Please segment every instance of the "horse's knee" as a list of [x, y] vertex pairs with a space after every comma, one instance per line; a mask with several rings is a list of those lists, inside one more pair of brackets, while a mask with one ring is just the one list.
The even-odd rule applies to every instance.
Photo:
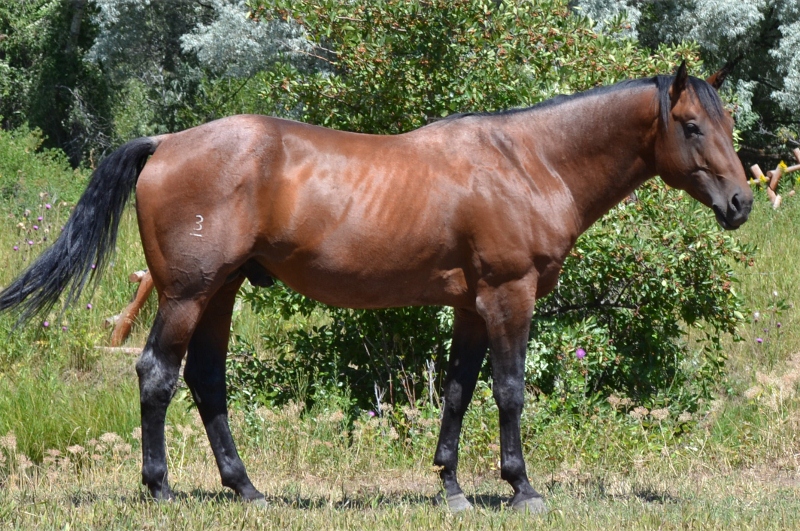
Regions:
[[521, 412], [524, 405], [524, 382], [519, 383], [504, 381], [495, 381], [493, 387], [493, 396], [500, 412], [505, 412], [514, 413]]

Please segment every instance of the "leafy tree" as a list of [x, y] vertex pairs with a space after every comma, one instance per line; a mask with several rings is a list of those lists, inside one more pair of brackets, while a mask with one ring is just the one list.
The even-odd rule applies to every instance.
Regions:
[[30, 0], [22, 2], [4, 2], [0, 8], [0, 114], [3, 118], [3, 128], [12, 129], [26, 123], [41, 129], [45, 136], [47, 146], [63, 148], [76, 165], [89, 150], [90, 139], [107, 138], [109, 124], [96, 117], [107, 114], [107, 86], [98, 69], [82, 61], [83, 53], [91, 44], [93, 37], [92, 27], [88, 23], [90, 7], [85, 0], [62, 1], [52, 0]]
[[278, 58], [299, 60], [303, 56], [297, 52], [308, 52], [312, 49], [301, 27], [295, 24], [277, 20], [261, 24], [255, 23], [249, 18], [250, 12], [243, 0], [235, 1], [224, 1], [213, 3], [214, 20], [207, 24], [199, 23], [189, 32], [180, 36], [181, 46], [184, 53], [194, 53], [200, 65], [215, 75], [222, 77], [247, 78], [267, 69]]
[[87, 59], [100, 66], [122, 96], [114, 112], [117, 143], [135, 136], [176, 131], [226, 115], [244, 112], [267, 112], [257, 94], [255, 79], [279, 55], [286, 56], [306, 43], [297, 26], [277, 21], [272, 24], [257, 24], [247, 18], [248, 10], [241, 0], [214, 0], [199, 3], [192, 0], [175, 0], [168, 2], [152, 2], [148, 0], [96, 0], [97, 11], [93, 19], [98, 28], [98, 34]]
[[314, 70], [301, 70], [288, 63], [268, 72], [264, 96], [285, 113], [298, 109], [303, 119], [317, 124], [363, 132], [396, 133], [416, 128], [454, 112], [489, 111], [536, 103], [547, 98], [621, 80], [669, 70], [680, 55], [696, 62], [692, 47], [663, 47], [651, 54], [636, 48], [634, 41], [615, 38], [620, 28], [609, 28], [609, 37], [593, 32], [586, 21], [572, 15], [564, 2], [481, 2], [473, 0], [410, 2], [340, 2], [326, 0], [317, 2], [254, 2], [256, 17], [267, 22], [279, 17], [302, 24], [315, 46], [315, 55], [324, 67]]
[[[588, 19], [573, 16], [564, 0], [488, 2], [477, 0], [383, 1], [288, 0], [253, 3], [255, 17], [261, 21], [292, 20], [302, 26], [315, 46], [311, 52], [325, 68], [305, 71], [284, 63], [265, 75], [264, 98], [281, 111], [320, 125], [369, 133], [400, 133], [459, 111], [487, 111], [532, 104], [561, 92], [572, 92], [623, 79], [672, 71], [681, 54], [693, 62], [697, 60], [693, 47], [661, 47], [651, 55], [622, 34], [622, 23], [606, 28], [607, 36], [595, 34]], [[617, 210], [580, 240], [556, 294], [540, 302], [529, 352], [528, 384], [557, 404], [574, 405], [597, 393], [620, 392], [644, 401], [671, 399], [677, 408], [694, 408], [699, 398], [708, 394], [723, 360], [718, 341], [721, 334], [733, 331], [738, 303], [730, 288], [731, 278], [726, 256], [734, 253], [733, 241], [715, 231], [713, 217], [705, 213], [705, 223], [695, 223], [694, 205], [678, 200], [678, 193], [655, 186], [642, 192], [638, 204]], [[430, 395], [431, 374], [440, 374], [452, 323], [449, 309], [411, 308], [364, 312], [322, 306], [288, 291], [249, 291], [245, 297], [271, 320], [287, 314], [324, 315], [323, 323], [309, 331], [290, 332], [277, 360], [261, 361], [251, 357], [234, 361], [234, 394], [243, 392], [243, 382], [262, 384], [263, 400], [285, 400], [296, 395], [298, 381], [305, 381], [303, 395], [311, 397], [349, 381], [357, 403], [366, 408], [384, 391], [382, 400], [403, 402]], [[708, 353], [695, 353], [682, 341], [684, 326], [707, 324], [712, 347]], [[580, 346], [588, 353], [580, 364], [573, 355]], [[680, 383], [692, 384], [684, 391]]]

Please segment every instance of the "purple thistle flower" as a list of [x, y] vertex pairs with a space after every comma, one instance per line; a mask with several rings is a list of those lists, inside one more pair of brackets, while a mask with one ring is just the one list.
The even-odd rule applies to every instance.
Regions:
[[755, 339], [758, 344], [762, 344], [763, 343], [763, 339], [759, 337]]
[[35, 243], [31, 240], [30, 240], [27, 242], [29, 246], [35, 245], [33, 244]]
[[41, 217], [40, 215], [37, 219], [37, 221], [41, 222], [43, 219], [42, 215]]
[[586, 354], [586, 351], [582, 348], [578, 348], [576, 351], [575, 355], [577, 359], [581, 359], [585, 358]]
[[778, 322], [777, 324], [776, 322], [776, 327], [779, 328], [782, 326], [780, 322]]
[[89, 310], [93, 309], [92, 308], [92, 304], [90, 303], [88, 303], [86, 307]]
[[62, 331], [65, 332], [69, 329], [68, 328], [67, 326], [62, 326]]
[[51, 204], [47, 203], [49, 204], [45, 204], [45, 208], [48, 210], [52, 208]]
[[17, 245], [14, 245], [13, 248], [14, 251], [18, 251], [18, 249], [19, 249]]
[[376, 415], [375, 412], [370, 410], [369, 412], [368, 410], [368, 414], [370, 417], [374, 417]]
[[95, 264], [91, 264], [91, 268], [93, 271], [96, 267], [96, 265]]
[[38, 225], [34, 225], [32, 226], [33, 230], [38, 230], [39, 228], [39, 226]]
[[47, 328], [48, 326], [49, 328], [50, 323], [48, 321], [44, 321], [43, 323], [43, 327]]

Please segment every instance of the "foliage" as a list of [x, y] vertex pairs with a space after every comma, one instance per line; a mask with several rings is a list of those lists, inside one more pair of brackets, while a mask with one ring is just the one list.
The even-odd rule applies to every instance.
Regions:
[[121, 96], [111, 113], [116, 126], [116, 144], [137, 136], [165, 133], [188, 128], [227, 115], [248, 112], [268, 112], [256, 90], [260, 73], [269, 67], [274, 57], [280, 56], [289, 61], [298, 60], [291, 52], [302, 47], [305, 42], [299, 29], [294, 25], [276, 21], [273, 25], [257, 24], [247, 18], [248, 12], [242, 1], [233, 0], [152, 2], [148, 0], [97, 0], [97, 13], [93, 19], [98, 28], [98, 35], [87, 55], [87, 61], [98, 65]]
[[336, 128], [369, 133], [401, 133], [455, 112], [490, 111], [532, 104], [560, 93], [569, 93], [629, 78], [671, 71], [680, 55], [695, 61], [691, 46], [663, 47], [651, 55], [639, 50], [631, 40], [612, 38], [617, 28], [609, 28], [610, 37], [594, 33], [586, 20], [571, 15], [565, 1], [511, 2], [492, 3], [472, 0], [417, 2], [309, 1], [254, 2], [256, 18], [271, 22], [278, 16], [301, 24], [316, 47], [314, 52], [325, 68], [305, 71], [287, 63], [268, 74], [263, 96], [284, 112], [295, 112], [304, 121]]
[[[265, 362], [248, 354], [253, 348], [239, 337], [238, 356], [232, 359], [230, 390], [243, 403], [282, 404], [292, 399], [312, 403], [318, 399], [348, 390], [359, 408], [380, 411], [382, 404], [416, 404], [420, 402], [438, 405], [441, 371], [445, 359], [452, 326], [452, 315], [450, 310], [430, 307], [361, 311], [323, 306], [292, 291], [279, 283], [268, 290], [246, 290], [244, 298], [263, 319], [289, 321], [299, 314], [310, 322], [305, 326], [291, 329], [283, 336], [268, 333], [263, 340], [277, 356]], [[311, 324], [316, 314], [318, 324]]]
[[75, 202], [86, 185], [87, 175], [82, 172], [72, 170], [63, 152], [55, 149], [42, 149], [43, 138], [40, 130], [31, 131], [24, 125], [18, 129], [9, 131], [0, 130], [0, 203], [8, 213], [32, 208], [42, 202], [39, 194], [48, 194], [50, 203], [57, 204], [61, 201]]
[[300, 26], [278, 20], [262, 24], [253, 23], [248, 17], [249, 12], [242, 0], [236, 1], [223, 1], [212, 4], [215, 12], [215, 19], [208, 24], [199, 23], [192, 31], [180, 36], [182, 51], [195, 53], [200, 64], [209, 71], [223, 77], [246, 78], [266, 69], [278, 58], [297, 60], [301, 53], [309, 50], [310, 46]]
[[0, 116], [4, 116], [2, 126], [9, 130], [26, 123], [42, 130], [47, 147], [60, 147], [68, 153], [71, 163], [92, 166], [113, 148], [135, 136], [177, 131], [226, 115], [245, 112], [270, 112], [258, 95], [259, 73], [270, 66], [272, 57], [280, 55], [286, 60], [305, 61], [305, 56], [291, 55], [306, 42], [297, 26], [276, 21], [273, 25], [257, 24], [246, 18], [247, 9], [241, 0], [229, 0], [153, 2], [149, 0], [28, 0], [21, 2], [4, 2], [0, 7]]
[[[637, 192], [636, 199], [623, 202], [584, 235], [567, 258], [557, 290], [539, 303], [534, 318], [528, 365], [528, 381], [541, 393], [558, 396], [566, 408], [580, 405], [584, 396], [606, 397], [614, 393], [626, 396], [638, 404], [668, 406], [678, 412], [696, 409], [700, 400], [710, 398], [723, 374], [726, 353], [720, 339], [725, 335], [736, 336], [736, 328], [743, 318], [742, 303], [734, 288], [736, 279], [731, 266], [736, 261], [749, 262], [753, 248], [739, 244], [733, 236], [718, 229], [715, 222], [697, 203], [689, 202], [684, 194], [650, 181]], [[686, 343], [686, 331], [695, 330], [695, 343]]]
[[[289, 64], [275, 70], [263, 97], [313, 123], [371, 133], [400, 133], [456, 111], [483, 111], [533, 103], [560, 91], [575, 91], [627, 77], [670, 71], [678, 52], [692, 57], [691, 48], [663, 49], [650, 57], [625, 38], [600, 37], [591, 30], [589, 20], [572, 16], [564, 2], [509, 2], [496, 4], [470, 0], [451, 2], [355, 2], [344, 4], [332, 1], [277, 3], [277, 14], [263, 4], [255, 7], [255, 16], [271, 22], [277, 16], [300, 23], [316, 45], [315, 53], [328, 68], [304, 72]], [[542, 302], [531, 345], [529, 384], [548, 396], [577, 403], [597, 393], [616, 391], [650, 402], [662, 393], [690, 408], [708, 392], [721, 367], [720, 334], [733, 331], [737, 300], [721, 286], [730, 281], [726, 257], [734, 253], [731, 240], [703, 230], [714, 225], [708, 214], [705, 225], [688, 221], [698, 215], [693, 210], [680, 218], [690, 229], [675, 225], [675, 205], [654, 191], [643, 193], [638, 206], [619, 210], [584, 238], [569, 263], [557, 295]], [[421, 398], [435, 400], [427, 385], [440, 377], [451, 321], [449, 310], [422, 308], [365, 312], [328, 308], [280, 290], [276, 293], [250, 292], [246, 297], [257, 311], [275, 319], [274, 307], [287, 314], [320, 312], [322, 325], [289, 333], [275, 361], [263, 363], [254, 358], [233, 366], [235, 373], [267, 386], [266, 401], [284, 401], [290, 398], [312, 398], [321, 389], [350, 384], [358, 406], [376, 408], [381, 401], [413, 403]], [[696, 356], [682, 343], [684, 325], [708, 324], [713, 346], [707, 356]], [[592, 353], [583, 366], [560, 363], [579, 346]], [[611, 312], [605, 307], [610, 300], [626, 306]], [[642, 293], [629, 289], [632, 283], [649, 289]], [[581, 379], [583, 386], [563, 385]]]
[[103, 144], [109, 135], [108, 123], [101, 118], [108, 113], [108, 86], [96, 67], [82, 60], [83, 51], [90, 46], [94, 35], [88, 24], [89, 10], [86, 0], [67, 2], [55, 0], [31, 0], [22, 2], [4, 2], [0, 7], [0, 114], [4, 117], [3, 128], [15, 128], [27, 123], [42, 130], [48, 147], [60, 147], [67, 152], [72, 163], [76, 164], [93, 149], [91, 145]]

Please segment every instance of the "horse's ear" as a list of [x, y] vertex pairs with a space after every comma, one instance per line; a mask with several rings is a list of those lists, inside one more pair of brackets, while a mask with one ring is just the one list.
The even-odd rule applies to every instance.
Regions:
[[685, 61], [683, 59], [675, 74], [674, 80], [670, 88], [670, 98], [674, 106], [681, 94], [686, 88], [688, 77]]
[[731, 72], [737, 61], [732, 61], [727, 63], [719, 70], [707, 78], [706, 81], [717, 90], [720, 88], [730, 72]]

